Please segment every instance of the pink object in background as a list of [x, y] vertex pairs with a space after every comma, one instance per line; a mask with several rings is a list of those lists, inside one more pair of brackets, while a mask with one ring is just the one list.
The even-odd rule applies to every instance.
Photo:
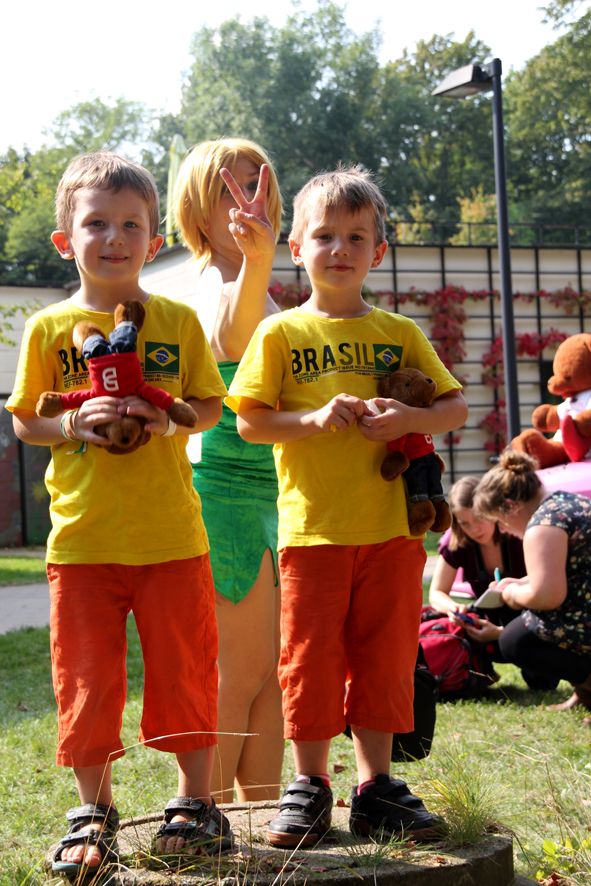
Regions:
[[539, 470], [537, 473], [548, 492], [565, 491], [591, 497], [591, 458], [581, 461], [567, 463]]

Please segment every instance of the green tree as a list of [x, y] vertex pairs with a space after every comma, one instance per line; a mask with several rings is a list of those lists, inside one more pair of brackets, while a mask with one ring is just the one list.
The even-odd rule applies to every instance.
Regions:
[[58, 116], [51, 130], [51, 143], [32, 153], [20, 154], [11, 147], [0, 159], [0, 278], [4, 282], [22, 283], [32, 281], [45, 284], [61, 284], [76, 277], [72, 264], [61, 260], [48, 238], [55, 225], [53, 207], [56, 186], [68, 162], [77, 154], [100, 149], [118, 150], [127, 154], [139, 151], [135, 145], [146, 142], [152, 121], [150, 112], [136, 103], [118, 99], [111, 105], [98, 100], [78, 104]]
[[0, 277], [3, 282], [20, 284], [33, 281], [39, 283], [62, 283], [72, 278], [73, 273], [60, 258], [48, 238], [54, 227], [53, 203], [56, 184], [70, 156], [66, 150], [61, 148], [47, 148], [21, 156], [11, 148], [0, 160], [0, 189], [2, 208], [0, 227], [1, 232]]
[[406, 244], [428, 244], [434, 242], [436, 221], [431, 208], [423, 202], [419, 194], [414, 194], [411, 203], [404, 209], [405, 220], [395, 221], [394, 225], [395, 237], [398, 242]]
[[370, 168], [375, 165], [376, 153], [371, 124], [378, 99], [376, 93], [379, 71], [377, 32], [373, 32], [357, 37], [346, 27], [343, 10], [333, 2], [322, 0], [315, 12], [291, 15], [283, 27], [274, 29], [265, 18], [256, 18], [246, 24], [236, 20], [224, 22], [218, 29], [202, 28], [193, 38], [192, 50], [194, 61], [183, 91], [182, 132], [188, 144], [225, 135], [240, 135], [254, 139], [266, 147], [275, 160], [283, 189], [288, 199], [313, 172], [334, 166], [339, 160], [361, 162]]
[[422, 110], [417, 122], [417, 129], [407, 161], [413, 170], [413, 190], [421, 194], [424, 201], [428, 201], [435, 217], [442, 221], [458, 221], [458, 198], [481, 186], [489, 193], [494, 191], [494, 177], [491, 98], [480, 94], [464, 101], [431, 96], [432, 89], [452, 70], [473, 63], [478, 63], [490, 56], [489, 48], [469, 32], [463, 41], [455, 41], [449, 36], [434, 36], [428, 41], [420, 41], [413, 53], [406, 53], [396, 65], [396, 70], [405, 83], [419, 88]]
[[[512, 197], [518, 203], [528, 207], [532, 221], [544, 222], [551, 218], [556, 222], [588, 224], [588, 209], [591, 196], [591, 141], [589, 136], [591, 117], [591, 95], [587, 86], [591, 75], [591, 10], [568, 26], [566, 32], [527, 63], [522, 71], [511, 76], [506, 89], [508, 129], [508, 164]], [[558, 15], [574, 4], [558, 1], [554, 4]]]
[[112, 104], [108, 104], [97, 97], [91, 101], [79, 103], [58, 115], [50, 129], [51, 137], [55, 144], [65, 149], [73, 155], [98, 150], [116, 150], [138, 151], [136, 146], [149, 141], [152, 118], [152, 114], [144, 105], [121, 98], [116, 99]]
[[347, 28], [342, 8], [329, 0], [320, 0], [316, 11], [289, 16], [284, 27], [274, 29], [266, 18], [256, 18], [246, 24], [238, 20], [225, 21], [218, 29], [202, 28], [194, 37], [192, 47], [194, 60], [183, 90], [182, 132], [188, 144], [225, 135], [244, 135], [262, 143], [273, 156], [287, 202], [310, 175], [340, 162], [357, 162], [377, 173], [392, 207], [400, 216], [418, 193], [433, 212], [456, 221], [458, 214], [457, 197], [482, 184], [486, 190], [494, 189], [490, 102], [481, 96], [469, 103], [437, 101], [429, 94], [436, 83], [451, 69], [486, 56], [489, 50], [470, 32], [462, 43], [436, 36], [399, 60], [381, 67], [378, 56], [380, 40], [377, 28], [357, 36]]
[[470, 195], [457, 198], [460, 208], [460, 226], [457, 234], [450, 238], [450, 244], [455, 245], [471, 245], [496, 243], [497, 239], [496, 212], [496, 194], [485, 194], [482, 185], [471, 191]]

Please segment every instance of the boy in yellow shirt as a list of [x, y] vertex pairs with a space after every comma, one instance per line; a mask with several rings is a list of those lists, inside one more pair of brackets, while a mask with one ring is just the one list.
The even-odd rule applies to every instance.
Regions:
[[[45, 308], [27, 321], [13, 391], [7, 403], [17, 436], [26, 443], [51, 446], [52, 458], [46, 475], [52, 524], [47, 546], [47, 568], [51, 601], [50, 630], [53, 681], [58, 708], [57, 764], [73, 767], [81, 805], [67, 812], [70, 830], [58, 846], [52, 868], [75, 881], [117, 859], [115, 837], [119, 819], [112, 797], [111, 763], [125, 752], [119, 735], [126, 692], [126, 620], [133, 610], [143, 648], [145, 671], [144, 702], [140, 738], [152, 747], [177, 754], [179, 795], [168, 804], [155, 847], [158, 852], [194, 851], [205, 843], [226, 846], [232, 841], [228, 823], [210, 796], [217, 712], [217, 634], [207, 538], [186, 452], [187, 434], [212, 428], [219, 419], [225, 387], [198, 321], [190, 308], [143, 290], [138, 281], [144, 262], [152, 260], [160, 248], [158, 196], [154, 179], [146, 169], [106, 151], [75, 158], [63, 174], [56, 194], [57, 228], [51, 239], [63, 258], [76, 261], [81, 287], [70, 298]], [[63, 392], [89, 387], [87, 365], [71, 341], [75, 322], [89, 321], [107, 336], [113, 329], [113, 311], [119, 302], [138, 298], [146, 310], [137, 345], [145, 380], [190, 403], [199, 418], [194, 429], [175, 427], [163, 410], [137, 397], [96, 396], [66, 415], [66, 419], [37, 417], [34, 406], [43, 390]], [[95, 432], [95, 428], [124, 413], [144, 417], [151, 440], [133, 453], [115, 456], [105, 451], [110, 442]]]
[[[442, 825], [402, 781], [389, 778], [392, 733], [413, 730], [413, 676], [417, 652], [425, 553], [421, 538], [410, 538], [402, 479], [385, 484], [379, 470], [387, 441], [408, 433], [440, 434], [462, 426], [468, 413], [459, 383], [450, 375], [417, 325], [407, 318], [369, 306], [360, 293], [369, 269], [379, 265], [386, 251], [384, 198], [370, 176], [355, 167], [313, 177], [296, 196], [290, 245], [293, 261], [307, 271], [312, 285], [312, 296], [303, 306], [262, 320], [244, 356], [226, 401], [237, 411], [241, 437], [253, 443], [273, 443], [279, 482], [279, 556], [282, 590], [280, 677], [286, 738], [291, 738], [297, 778], [285, 790], [278, 814], [269, 825], [270, 842], [280, 848], [315, 844], [330, 829], [332, 801], [328, 771], [330, 740], [351, 724], [359, 781], [352, 794], [350, 826], [355, 834], [404, 834], [415, 839], [432, 839]], [[438, 397], [430, 408], [415, 408], [375, 396], [378, 377], [406, 366], [418, 367], [437, 382]]]

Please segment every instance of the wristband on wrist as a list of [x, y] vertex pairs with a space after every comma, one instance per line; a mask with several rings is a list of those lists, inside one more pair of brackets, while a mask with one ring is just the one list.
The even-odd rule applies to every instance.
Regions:
[[73, 428], [73, 415], [78, 412], [77, 408], [72, 410], [68, 410], [61, 416], [60, 423], [60, 432], [65, 439], [72, 441], [77, 440]]
[[176, 432], [177, 428], [177, 424], [173, 420], [168, 417], [168, 426], [165, 432], [160, 436], [167, 437], [173, 436]]

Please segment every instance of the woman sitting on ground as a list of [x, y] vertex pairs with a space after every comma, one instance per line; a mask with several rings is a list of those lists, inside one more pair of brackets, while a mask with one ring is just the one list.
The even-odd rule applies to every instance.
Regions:
[[[502, 629], [499, 639], [499, 646], [504, 659], [540, 674], [567, 680], [574, 686], [574, 703], [581, 703], [591, 710], [591, 500], [583, 496], [561, 491], [547, 493], [536, 471], [536, 463], [527, 455], [506, 449], [497, 465], [484, 475], [474, 492], [474, 508], [477, 513], [498, 522], [502, 530], [522, 538], [527, 575], [523, 577], [503, 577], [496, 585], [505, 604], [521, 614]], [[591, 717], [584, 720], [589, 725]]]
[[[476, 628], [464, 624], [467, 634], [475, 641], [492, 645], [491, 659], [500, 662], [504, 660], [497, 644], [504, 626], [518, 616], [514, 610], [505, 605], [496, 609], [478, 610], [472, 604], [456, 602], [452, 596], [454, 583], [461, 567], [464, 581], [469, 585], [476, 599], [481, 596], [493, 581], [495, 568], [503, 575], [521, 577], [526, 574], [522, 542], [516, 537], [501, 532], [496, 522], [475, 513], [473, 507], [474, 493], [479, 481], [478, 477], [469, 475], [460, 479], [451, 487], [448, 497], [452, 519], [452, 526], [442, 537], [439, 544], [439, 553], [429, 590], [429, 603], [436, 611], [449, 614], [451, 620], [460, 623], [457, 615], [470, 611], [478, 616]], [[521, 673], [527, 685], [534, 689], [554, 689], [558, 684], [558, 678], [543, 677], [526, 669]]]

